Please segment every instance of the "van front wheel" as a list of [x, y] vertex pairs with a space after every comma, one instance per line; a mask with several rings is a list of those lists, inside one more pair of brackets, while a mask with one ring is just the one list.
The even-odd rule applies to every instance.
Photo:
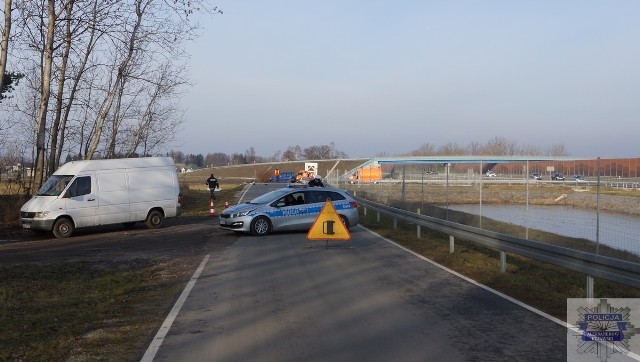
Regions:
[[54, 224], [52, 232], [56, 238], [65, 238], [69, 237], [74, 232], [74, 226], [70, 219], [62, 218], [57, 220]]
[[155, 229], [161, 226], [162, 223], [164, 218], [161, 212], [160, 212], [156, 210], [152, 210], [148, 215], [146, 221], [146, 226], [150, 229]]

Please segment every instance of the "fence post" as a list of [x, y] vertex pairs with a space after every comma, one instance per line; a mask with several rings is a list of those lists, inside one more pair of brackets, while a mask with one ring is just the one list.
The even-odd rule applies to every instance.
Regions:
[[[417, 238], [420, 239], [421, 237], [421, 225], [418, 224], [417, 227]], [[421, 213], [421, 212], [420, 208], [417, 208], [417, 214], [420, 215]]]
[[586, 286], [586, 298], [591, 299], [594, 297], [594, 279], [591, 275], [587, 275]]
[[378, 211], [377, 214], [377, 223], [380, 223], [380, 211]]
[[393, 228], [396, 229], [397, 229], [397, 219], [395, 216], [393, 219]]
[[455, 244], [454, 240], [455, 240], [454, 236], [450, 235], [449, 238], [449, 250], [450, 254], [453, 254], [454, 252], [454, 248]]
[[505, 273], [506, 271], [506, 252], [502, 251], [500, 251], [500, 272]]
[[363, 213], [365, 217], [367, 214], [367, 208], [366, 205], [363, 209]]

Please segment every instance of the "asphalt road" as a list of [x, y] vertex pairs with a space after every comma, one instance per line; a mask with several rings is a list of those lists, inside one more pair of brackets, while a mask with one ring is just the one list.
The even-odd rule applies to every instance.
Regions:
[[260, 238], [242, 236], [222, 253], [211, 257], [155, 357], [155, 361], [488, 361], [565, 361], [567, 352], [566, 330], [559, 325], [443, 270], [385, 241], [361, 227], [352, 229], [352, 241], [329, 241], [307, 241], [306, 233], [278, 234]]

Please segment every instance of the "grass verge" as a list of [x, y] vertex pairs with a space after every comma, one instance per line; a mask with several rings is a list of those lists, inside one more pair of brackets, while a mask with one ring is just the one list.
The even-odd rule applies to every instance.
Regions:
[[[201, 187], [187, 186], [181, 186], [182, 200], [182, 216], [207, 216], [210, 212], [211, 204], [209, 196], [209, 192], [204, 185]], [[237, 203], [237, 193], [242, 190], [244, 186], [236, 184], [221, 184], [221, 190], [215, 193], [216, 197], [214, 204], [215, 209], [217, 214], [224, 209], [227, 202], [230, 205]]]
[[139, 259], [125, 262], [88, 262], [78, 261], [43, 265], [33, 264], [23, 264], [0, 267], [0, 344], [0, 361], [75, 361], [96, 360], [133, 361], [138, 359], [153, 333], [190, 276], [200, 260], [192, 259], [174, 259], [170, 261], [152, 261]]

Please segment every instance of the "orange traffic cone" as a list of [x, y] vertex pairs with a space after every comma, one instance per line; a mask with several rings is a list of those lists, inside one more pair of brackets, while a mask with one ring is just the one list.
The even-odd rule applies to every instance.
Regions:
[[225, 207], [225, 209], [229, 207], [229, 205], [228, 201], [225, 201], [224, 209]]
[[214, 199], [212, 199], [214, 198], [210, 199], [210, 212], [209, 216], [215, 216], [215, 210]]

